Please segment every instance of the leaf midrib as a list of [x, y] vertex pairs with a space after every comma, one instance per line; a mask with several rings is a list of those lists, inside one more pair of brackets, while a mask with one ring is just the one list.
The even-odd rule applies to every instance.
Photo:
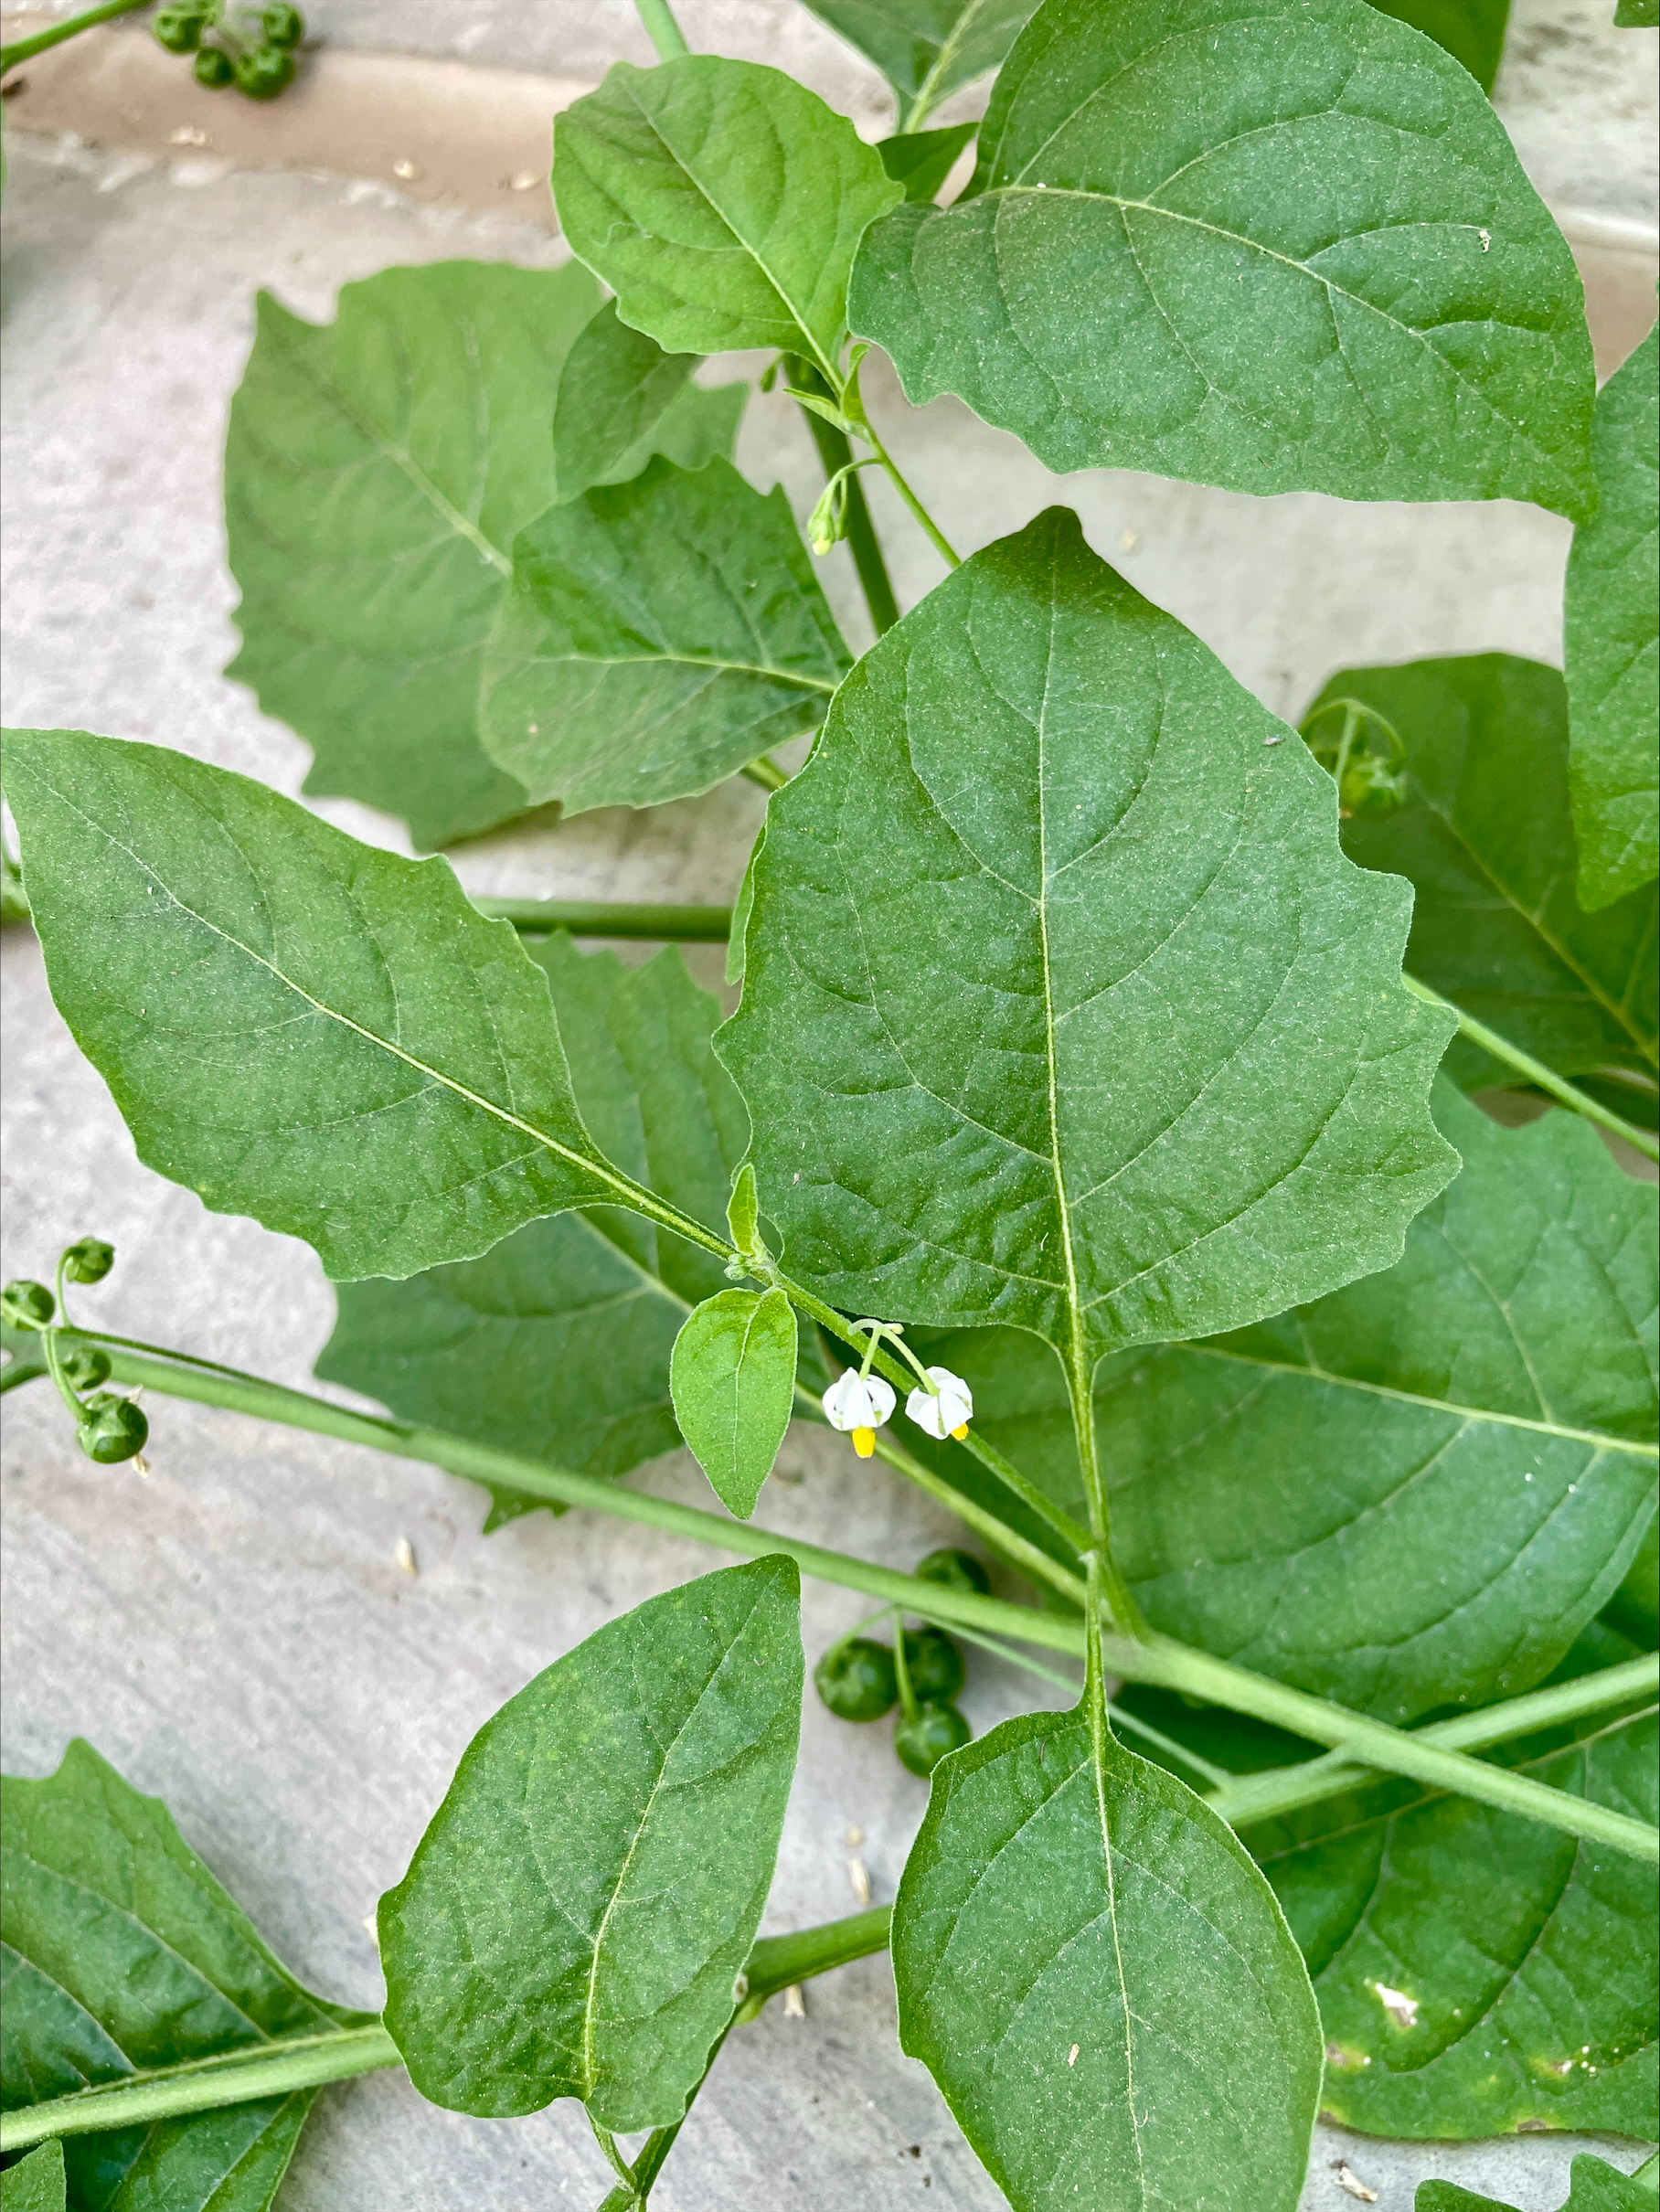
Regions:
[[829, 697], [837, 687], [835, 683], [764, 665], [702, 656], [676, 651], [629, 655], [606, 655], [579, 650], [568, 653], [550, 653], [533, 656], [540, 663], [602, 667], [669, 665], [757, 676], [796, 688], [810, 689]]

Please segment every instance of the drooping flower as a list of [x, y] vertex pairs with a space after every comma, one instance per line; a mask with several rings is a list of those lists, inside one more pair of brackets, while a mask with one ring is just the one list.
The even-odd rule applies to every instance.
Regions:
[[925, 1372], [936, 1387], [937, 1395], [920, 1387], [911, 1389], [905, 1407], [910, 1419], [938, 1441], [949, 1436], [962, 1440], [974, 1415], [973, 1393], [963, 1379], [942, 1367], [929, 1367]]
[[851, 1434], [856, 1451], [861, 1459], [872, 1456], [876, 1430], [889, 1420], [896, 1402], [895, 1392], [882, 1377], [873, 1374], [863, 1377], [851, 1369], [843, 1373], [823, 1397], [824, 1410], [830, 1425], [840, 1432]]

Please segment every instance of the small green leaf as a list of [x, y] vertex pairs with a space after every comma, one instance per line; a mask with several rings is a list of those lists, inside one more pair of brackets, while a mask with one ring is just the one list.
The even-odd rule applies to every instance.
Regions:
[[388, 271], [342, 288], [335, 322], [314, 326], [261, 294], [254, 346], [231, 409], [226, 460], [226, 520], [244, 646], [229, 669], [314, 749], [308, 792], [356, 797], [408, 821], [417, 843], [430, 846], [479, 831], [524, 810], [524, 791], [482, 750], [475, 728], [479, 667], [498, 602], [506, 591], [513, 538], [554, 496], [546, 399], [600, 296], [589, 274], [574, 265], [549, 272], [463, 261]]
[[804, 0], [809, 9], [879, 69], [898, 94], [903, 113], [931, 111], [963, 85], [999, 67], [1037, 0]]
[[[622, 1208], [602, 1206], [530, 1222], [481, 1257], [399, 1281], [370, 1280], [338, 1287], [338, 1321], [315, 1372], [377, 1398], [399, 1416], [593, 1476], [614, 1477], [680, 1443], [668, 1387], [671, 1347], [688, 1311], [725, 1281], [720, 1262]], [[749, 1123], [738, 1093], [709, 1048], [719, 1004], [692, 983], [678, 948], [669, 947], [638, 968], [625, 969], [610, 952], [583, 956], [560, 934], [531, 949], [548, 979], [580, 1115], [607, 1157], [712, 1229], [719, 1230], [729, 1178], [749, 1143]], [[488, 1530], [546, 1502], [493, 1485]]]
[[753, 1941], [772, 1872], [796, 1751], [803, 1677], [796, 1567], [775, 1555], [685, 1584], [609, 1622], [511, 1698], [474, 1738], [401, 1883], [381, 1899], [378, 1931], [389, 1994], [385, 2019], [421, 2093], [444, 2107], [499, 2119], [537, 2111], [559, 2095], [581, 2098], [597, 2125], [620, 2133], [678, 2122], [731, 2015], [734, 1982]]
[[[1570, 2195], [1559, 2212], [1650, 2212], [1655, 2201], [1655, 2190], [1644, 2188], [1602, 2160], [1583, 2154], [1574, 2157], [1570, 2170]], [[1516, 2208], [1441, 2179], [1420, 2184], [1413, 2212], [1516, 2212]]]
[[746, 1159], [735, 1175], [727, 1215], [729, 1228], [735, 1248], [745, 1257], [756, 1252], [760, 1241], [759, 1206], [756, 1181], [752, 1165]]
[[845, 323], [847, 276], [860, 235], [901, 197], [875, 151], [814, 94], [771, 68], [705, 55], [688, 55], [644, 70], [618, 62], [595, 91], [555, 118], [553, 184], [561, 224], [573, 252], [615, 291], [619, 317], [673, 352], [713, 353], [753, 346], [807, 353], [834, 376]]
[[[1406, 805], [1384, 820], [1358, 818], [1344, 824], [1345, 850], [1367, 867], [1410, 877], [1416, 892], [1407, 962], [1415, 975], [1559, 1073], [1575, 1079], [1608, 1071], [1607, 1091], [1632, 1118], [1653, 1124], [1656, 1045], [1656, 948], [1652, 899], [1632, 895], [1592, 917], [1583, 912], [1573, 891], [1577, 863], [1569, 802], [1568, 696], [1559, 672], [1516, 656], [1490, 654], [1342, 671], [1329, 680], [1304, 719], [1308, 728], [1324, 703], [1352, 697], [1383, 715], [1406, 744]], [[1466, 1090], [1516, 1082], [1516, 1073], [1461, 1037], [1448, 1054], [1447, 1069]]]
[[5, 737], [5, 786], [22, 843], [26, 883], [54, 998], [82, 1050], [109, 1083], [145, 1164], [197, 1192], [213, 1211], [245, 1214], [314, 1245], [332, 1275], [397, 1274], [480, 1253], [527, 1219], [611, 1195], [616, 1185], [581, 1123], [545, 980], [507, 923], [482, 919], [441, 858], [413, 862], [361, 844], [261, 785], [174, 751], [76, 732], [17, 730]]
[[1617, 28], [1660, 28], [1660, 0], [1617, 0], [1614, 20]]
[[66, 2183], [64, 2152], [61, 2141], [55, 2139], [42, 2144], [0, 2175], [0, 2212], [66, 2212]]
[[1428, 1083], [1451, 1026], [1399, 985], [1407, 889], [1353, 868], [1339, 853], [1331, 782], [1191, 633], [1151, 606], [1088, 549], [1073, 515], [1054, 510], [957, 569], [866, 655], [842, 687], [805, 768], [770, 801], [766, 841], [756, 860], [743, 1002], [716, 1042], [750, 1106], [762, 1209], [784, 1234], [786, 1264], [846, 1311], [943, 1324], [1008, 1322], [1061, 1345], [1084, 1383], [1104, 1351], [1231, 1326], [1394, 1261], [1409, 1218], [1446, 1182], [1457, 1158], [1430, 1121]]
[[903, 186], [906, 202], [933, 203], [963, 149], [974, 140], [979, 126], [976, 120], [934, 131], [901, 133], [878, 142], [878, 149], [888, 175]]
[[902, 2048], [927, 2064], [973, 2146], [1017, 2212], [1144, 2212], [1151, 2205], [1210, 2207], [1213, 2212], [1293, 2212], [1302, 2188], [1321, 2076], [1319, 2022], [1303, 1963], [1265, 1883], [1225, 1824], [1177, 1781], [1109, 1741], [1098, 1769], [1081, 1713], [1042, 1713], [1014, 1719], [942, 1761], [896, 1899], [891, 1937]]
[[1660, 332], [1654, 330], [1600, 393], [1591, 422], [1591, 455], [1601, 498], [1594, 518], [1577, 529], [1568, 568], [1565, 601], [1565, 638], [1571, 745], [1570, 773], [1580, 861], [1579, 899], [1588, 912], [1603, 909], [1660, 874], [1660, 794], [1656, 789], [1660, 635]]
[[548, 510], [515, 544], [515, 590], [503, 602], [484, 668], [480, 722], [486, 749], [539, 803], [558, 798], [568, 814], [616, 803], [639, 807], [706, 791], [774, 745], [816, 728], [851, 659], [824, 599], [781, 486], [763, 496], [720, 458], [693, 473], [658, 457], [636, 478]]
[[[245, 1914], [186, 1844], [162, 1801], [140, 1794], [85, 1741], [72, 1740], [56, 1774], [40, 1781], [6, 1777], [0, 1786], [0, 1870], [4, 1883], [4, 2105], [10, 2110], [225, 2052], [367, 2026], [375, 2018], [313, 1996], [277, 1961]], [[143, 2202], [177, 2212], [264, 2212], [282, 2181], [313, 2097], [303, 2092], [154, 2123], [71, 2136], [65, 2141], [69, 2212]], [[14, 2175], [7, 2175], [5, 2212], [13, 2212]]]
[[554, 497], [563, 504], [596, 485], [625, 482], [639, 473], [654, 453], [665, 453], [683, 467], [696, 470], [716, 456], [729, 458], [750, 387], [739, 382], [707, 390], [688, 383], [697, 361], [688, 354], [665, 354], [654, 340], [619, 322], [614, 301], [607, 301], [577, 337], [560, 372], [553, 412]]
[[723, 1503], [740, 1518], [750, 1518], [792, 1417], [798, 1352], [795, 1313], [785, 1292], [732, 1288], [704, 1302], [686, 1320], [676, 1340], [671, 1365], [671, 1387], [679, 1430]]
[[1490, 95], [1503, 52], [1511, 0], [1371, 0], [1383, 13], [1415, 27], [1447, 50]]
[[[1382, 2135], [1464, 2139], [1535, 2126], [1655, 2137], [1657, 2126], [1655, 2088], [1656, 1935], [1652, 1867], [1461, 1797], [1428, 1797], [1414, 1784], [1382, 1783], [1245, 1832], [1302, 1945], [1319, 1998], [1328, 2053], [1322, 2104], [1341, 2123]], [[1653, 1823], [1656, 1811], [1656, 1726], [1652, 1713], [1597, 1730], [1561, 1749], [1509, 1748], [1501, 1756], [1538, 1780]]]
[[1048, 0], [1018, 38], [992, 93], [970, 189], [949, 211], [906, 206], [872, 228], [860, 250], [848, 297], [852, 327], [886, 346], [913, 402], [954, 391], [987, 421], [1016, 433], [1049, 469], [1134, 468], [1259, 494], [1307, 488], [1357, 499], [1529, 498], [1577, 517], [1595, 505], [1586, 442], [1595, 384], [1579, 279], [1567, 245], [1528, 182], [1492, 107], [1462, 67], [1428, 38], [1358, 0], [1265, 0], [1245, 16], [1225, 0], [1203, 0], [1175, 16], [1163, 0]]

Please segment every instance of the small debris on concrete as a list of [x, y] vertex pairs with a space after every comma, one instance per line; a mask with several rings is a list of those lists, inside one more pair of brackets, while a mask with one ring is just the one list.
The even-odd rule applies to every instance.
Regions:
[[373, 1912], [363, 1919], [361, 1925], [378, 1953], [378, 1936], [377, 1917]]
[[399, 159], [392, 165], [392, 174], [401, 181], [416, 181], [423, 174], [418, 165], [406, 157]]
[[509, 188], [516, 192], [525, 192], [534, 189], [543, 180], [537, 173], [521, 171], [514, 174], [509, 180]]
[[868, 1871], [861, 1859], [856, 1856], [848, 1859], [847, 1864], [848, 1877], [856, 1898], [861, 1906], [868, 1906], [871, 1901], [871, 1888]]
[[420, 1570], [412, 1544], [407, 1537], [399, 1537], [395, 1549], [396, 1563], [400, 1571], [410, 1578], [417, 1578]]
[[1378, 2200], [1378, 2193], [1357, 2176], [1346, 2161], [1333, 2161], [1334, 2179], [1336, 2186], [1358, 2201], [1368, 2204], [1376, 2204]]
[[1121, 540], [1122, 549], [1126, 552], [1133, 550], [1139, 542], [1138, 533], [1132, 527], [1125, 527], [1122, 534]]
[[185, 124], [175, 128], [169, 134], [168, 144], [176, 145], [204, 148], [211, 144], [210, 136], [206, 131], [196, 125]]
[[845, 1837], [846, 1845], [850, 1849], [855, 1849], [865, 1841], [865, 1831], [860, 1825], [853, 1824], [846, 1828]]
[[782, 2014], [785, 2018], [795, 2019], [803, 2019], [807, 2016], [803, 1989], [800, 1983], [788, 1985], [783, 1992]]

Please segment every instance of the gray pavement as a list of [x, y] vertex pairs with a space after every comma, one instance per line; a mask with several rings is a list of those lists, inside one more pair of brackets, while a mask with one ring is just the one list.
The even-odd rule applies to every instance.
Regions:
[[[165, 1794], [192, 1841], [312, 1985], [352, 2003], [378, 2003], [377, 1960], [363, 1920], [407, 1858], [469, 1735], [508, 1694], [616, 1611], [718, 1562], [676, 1541], [582, 1516], [529, 1516], [483, 1540], [478, 1493], [433, 1472], [172, 1402], [154, 1402], [151, 1475], [89, 1467], [43, 1389], [6, 1398], [4, 1721], [7, 1771], [43, 1773], [84, 1732], [141, 1787]], [[318, 314], [341, 282], [389, 264], [470, 253], [545, 266], [561, 250], [540, 230], [411, 208], [381, 189], [303, 175], [153, 168], [12, 138], [5, 209], [5, 719], [152, 739], [297, 791], [305, 749], [218, 674], [234, 648], [218, 511], [218, 447], [259, 284]], [[1016, 446], [947, 401], [908, 419], [887, 394], [896, 438], [924, 496], [965, 546], [1000, 535], [1057, 495], [1078, 505], [1093, 544], [1204, 636], [1273, 707], [1291, 712], [1341, 662], [1495, 647], [1555, 655], [1567, 526], [1530, 507], [1359, 507], [1308, 497], [1257, 501], [1122, 474], [1053, 483]], [[332, 1323], [332, 1296], [309, 1250], [218, 1215], [139, 1167], [115, 1109], [52, 1012], [33, 940], [10, 931], [3, 946], [5, 1271], [41, 1272], [70, 1235], [107, 1234], [122, 1254], [111, 1283], [82, 1297], [110, 1324], [302, 1383]], [[664, 2212], [876, 2212], [919, 2204], [978, 2212], [999, 2204], [922, 2070], [898, 2054], [886, 1962], [872, 1960], [812, 1986], [804, 2021], [771, 2012], [729, 2046], [655, 2194]], [[303, 2140], [283, 2202], [293, 2212], [502, 2211], [596, 2201], [606, 2177], [574, 2106], [515, 2123], [473, 2123], [423, 2105], [397, 2076], [327, 2091]], [[644, 816], [613, 812], [508, 830], [456, 856], [475, 890], [693, 900], [731, 896], [761, 800], [742, 783]], [[875, 1731], [838, 1728], [812, 1701], [768, 1928], [789, 1929], [854, 1909], [853, 1858], [889, 1899], [924, 1798]], [[947, 1533], [932, 1506], [823, 1437], [793, 1435], [762, 1513], [774, 1526], [903, 1565]], [[1336, 2159], [1377, 2190], [1382, 2212], [1409, 2212], [1415, 2176], [1442, 2173], [1539, 2212], [1561, 2203], [1571, 2141], [1396, 2147], [1322, 2130], [1305, 2201], [1310, 2212], [1342, 2212]], [[761, 484], [780, 474], [803, 512], [815, 490], [808, 443], [785, 402], [755, 401], [740, 457]], [[1027, 1686], [984, 1662], [966, 1702], [977, 1728], [1032, 1701]], [[916, 597], [936, 576], [929, 548], [883, 506], [903, 595]], [[814, 1654], [860, 1609], [851, 1596], [808, 1586], [805, 1630]], [[319, 809], [359, 834], [400, 845], [399, 827], [344, 802]], [[647, 1473], [664, 1492], [697, 1501], [702, 1479], [681, 1454]], [[829, 587], [858, 633], [837, 555]], [[546, 13], [479, 7], [480, 23]]]

